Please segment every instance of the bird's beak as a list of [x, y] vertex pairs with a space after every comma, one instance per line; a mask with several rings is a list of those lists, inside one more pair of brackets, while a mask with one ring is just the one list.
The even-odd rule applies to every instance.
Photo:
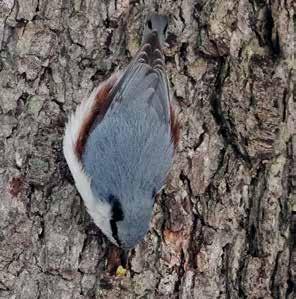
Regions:
[[125, 268], [127, 267], [128, 259], [129, 251], [128, 249], [124, 249], [122, 250], [121, 259], [121, 263]]

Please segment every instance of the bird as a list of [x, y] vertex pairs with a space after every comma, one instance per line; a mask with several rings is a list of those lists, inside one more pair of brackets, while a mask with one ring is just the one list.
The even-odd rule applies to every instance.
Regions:
[[168, 173], [173, 162], [179, 138], [179, 124], [171, 98], [168, 78], [165, 69], [165, 60], [162, 51], [166, 39], [168, 24], [168, 16], [155, 14], [148, 17], [145, 22], [141, 46], [131, 61], [124, 70], [116, 72], [94, 89], [92, 93], [78, 105], [76, 111], [70, 116], [65, 128], [63, 143], [63, 152], [76, 186], [93, 221], [111, 242], [122, 249], [129, 250], [133, 248], [144, 239], [149, 229], [156, 196], [165, 185]]

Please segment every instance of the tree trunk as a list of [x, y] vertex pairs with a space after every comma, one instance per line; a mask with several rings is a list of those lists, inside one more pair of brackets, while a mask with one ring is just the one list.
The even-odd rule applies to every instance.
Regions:
[[[175, 0], [164, 1], [90, 0], [1, 0], [0, 5], [0, 215], [0, 298], [217, 298], [295, 298], [296, 264], [296, 119], [293, 61], [295, 46], [293, 0]], [[128, 270], [125, 277], [116, 277], [115, 272], [116, 250], [92, 223], [78, 194], [62, 153], [62, 141], [65, 123], [69, 114], [94, 87], [117, 69], [125, 67], [139, 47], [145, 16], [155, 11], [170, 16], [168, 46], [165, 50], [166, 64], [178, 117], [182, 126], [180, 142], [174, 164], [165, 189], [157, 199], [150, 231], [145, 240], [130, 253]]]

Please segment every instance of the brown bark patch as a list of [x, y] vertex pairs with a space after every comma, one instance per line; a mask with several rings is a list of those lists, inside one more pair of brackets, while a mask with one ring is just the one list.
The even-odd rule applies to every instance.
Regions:
[[13, 177], [10, 181], [8, 185], [8, 191], [13, 197], [17, 197], [19, 194], [23, 189], [23, 178], [21, 177]]

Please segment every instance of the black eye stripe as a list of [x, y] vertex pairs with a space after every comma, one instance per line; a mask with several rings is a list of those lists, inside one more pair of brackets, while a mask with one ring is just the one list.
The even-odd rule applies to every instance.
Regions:
[[116, 221], [115, 222], [112, 218], [110, 221], [111, 231], [112, 229], [112, 235], [113, 237], [116, 241], [119, 246], [121, 246], [121, 241], [119, 239], [118, 234], [118, 230], [117, 226]]
[[167, 23], [163, 31], [164, 35], [166, 33], [168, 26], [168, 25]]
[[152, 30], [152, 23], [150, 19], [147, 21], [148, 28], [151, 30]]
[[121, 204], [118, 198], [111, 194], [108, 199], [112, 207], [112, 212], [111, 210], [112, 215], [111, 216], [112, 218], [115, 222], [120, 221], [124, 219], [124, 217], [122, 209]]
[[118, 232], [117, 223], [118, 221], [122, 221], [124, 218], [124, 216], [121, 205], [118, 199], [112, 193], [108, 198], [109, 201], [112, 207], [111, 214], [110, 227], [111, 225], [112, 235], [113, 237], [117, 242], [120, 247], [121, 243], [118, 236]]

